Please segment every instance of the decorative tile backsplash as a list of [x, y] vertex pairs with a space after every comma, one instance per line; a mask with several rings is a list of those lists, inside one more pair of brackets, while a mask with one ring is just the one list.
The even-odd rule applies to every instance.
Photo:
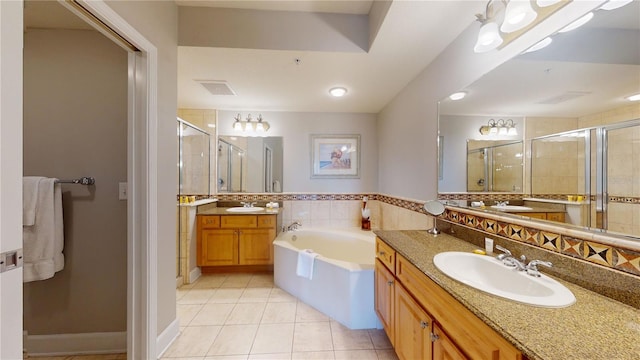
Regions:
[[[446, 211], [439, 219], [510, 240], [527, 244], [594, 264], [621, 271], [640, 277], [640, 251], [622, 246], [607, 245], [595, 241], [589, 236], [580, 237], [558, 226], [551, 226], [547, 223], [526, 221], [511, 221], [509, 217], [483, 216], [465, 209], [447, 207]], [[223, 201], [271, 201], [286, 202], [309, 201], [312, 205], [316, 201], [339, 201], [344, 200], [361, 201], [365, 195], [371, 201], [377, 201], [421, 214], [426, 214], [422, 206], [425, 202], [373, 193], [352, 194], [274, 193], [260, 193], [258, 194], [219, 194], [210, 197]], [[344, 224], [357, 227], [357, 206], [337, 203], [334, 213], [345, 211], [346, 216]], [[512, 200], [521, 199], [521, 194], [480, 194], [480, 198], [475, 194], [473, 200]], [[337, 215], [327, 218], [315, 219], [316, 225], [325, 225], [338, 224]], [[440, 199], [463, 200], [467, 194], [439, 195]], [[313, 220], [309, 204], [308, 219]], [[340, 206], [353, 208], [349, 210], [340, 210]], [[380, 219], [372, 219], [375, 224], [380, 224]], [[297, 215], [290, 215], [292, 219]], [[556, 229], [551, 231], [549, 227]]]
[[475, 214], [465, 213], [459, 209], [447, 208], [445, 214], [442, 215], [442, 219], [449, 222], [503, 237], [507, 239], [532, 245], [586, 261], [609, 268], [640, 276], [640, 252], [616, 246], [598, 243], [588, 239], [565, 235], [543, 229], [536, 228], [538, 222], [529, 222], [530, 226], [490, 219]]

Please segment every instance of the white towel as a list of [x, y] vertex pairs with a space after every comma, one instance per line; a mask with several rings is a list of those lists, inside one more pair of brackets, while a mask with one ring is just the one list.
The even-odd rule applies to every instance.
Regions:
[[28, 176], [23, 178], [23, 226], [33, 226], [35, 223], [35, 218], [38, 195], [38, 188], [39, 182], [44, 179], [44, 177]]
[[64, 256], [62, 252], [64, 244], [63, 229], [62, 198], [60, 184], [56, 184], [57, 179], [46, 178], [39, 181], [35, 220], [34, 226], [23, 226], [23, 232], [24, 274], [23, 281], [27, 282], [47, 279], [53, 277], [55, 272], [62, 270], [64, 266]]
[[298, 252], [297, 266], [296, 275], [311, 280], [313, 276], [313, 270], [315, 258], [319, 255], [310, 249], [305, 249]]

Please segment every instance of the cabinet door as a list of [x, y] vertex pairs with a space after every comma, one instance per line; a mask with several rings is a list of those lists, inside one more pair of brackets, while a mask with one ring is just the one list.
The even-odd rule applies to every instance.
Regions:
[[565, 222], [565, 213], [547, 213], [547, 220], [549, 220], [559, 222]]
[[275, 229], [257, 229], [239, 229], [239, 265], [268, 265], [273, 264], [273, 239], [275, 236]]
[[433, 346], [433, 360], [463, 360], [468, 359], [462, 352], [440, 328], [438, 324], [434, 324], [434, 328], [433, 333], [434, 333]]
[[394, 348], [400, 360], [432, 359], [432, 353], [431, 332], [433, 321], [431, 318], [409, 294], [399, 282], [395, 287], [395, 339]]
[[218, 229], [214, 230], [201, 230], [201, 253], [200, 260], [198, 264], [200, 266], [231, 265], [235, 265], [238, 264], [238, 251], [237, 230], [229, 229]]
[[379, 259], [376, 259], [375, 264], [375, 292], [375, 310], [391, 343], [394, 344], [394, 297], [395, 279], [391, 273]]

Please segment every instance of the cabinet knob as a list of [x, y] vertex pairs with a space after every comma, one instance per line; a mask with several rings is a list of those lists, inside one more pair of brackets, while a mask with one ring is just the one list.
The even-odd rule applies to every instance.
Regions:
[[381, 256], [385, 256], [386, 252], [385, 254], [385, 251], [380, 251], [379, 254]]
[[438, 340], [439, 338], [439, 336], [433, 333], [431, 333], [431, 341], [434, 342]]
[[389, 286], [393, 285], [394, 281], [392, 280], [388, 280], [387, 283]]
[[420, 326], [423, 330], [424, 329], [428, 327], [428, 323], [425, 321], [420, 321]]

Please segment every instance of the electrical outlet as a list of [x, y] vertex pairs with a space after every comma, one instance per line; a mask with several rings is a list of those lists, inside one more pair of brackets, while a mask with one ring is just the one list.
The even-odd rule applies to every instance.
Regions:
[[127, 182], [120, 182], [119, 185], [119, 200], [127, 200], [128, 196], [128, 186]]

